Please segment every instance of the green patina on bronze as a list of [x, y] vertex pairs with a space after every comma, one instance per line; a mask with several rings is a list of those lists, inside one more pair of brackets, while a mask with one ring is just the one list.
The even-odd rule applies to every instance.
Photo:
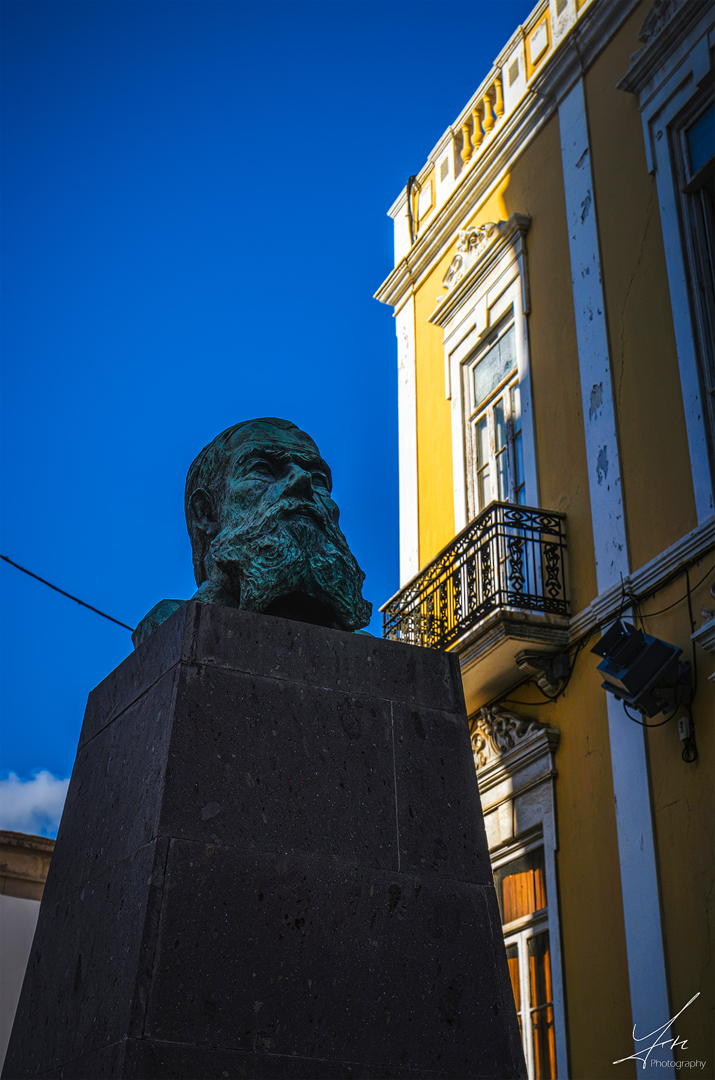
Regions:
[[[185, 505], [197, 590], [192, 599], [296, 619], [350, 631], [357, 631], [368, 624], [373, 606], [361, 597], [364, 577], [338, 525], [339, 509], [331, 497], [332, 477], [313, 440], [290, 421], [269, 417], [241, 422], [218, 435], [195, 459], [187, 475]], [[132, 635], [135, 647], [185, 602], [164, 599], [145, 616]]]

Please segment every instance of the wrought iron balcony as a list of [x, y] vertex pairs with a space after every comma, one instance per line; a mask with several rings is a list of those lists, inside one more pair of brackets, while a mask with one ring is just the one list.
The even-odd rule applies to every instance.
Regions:
[[439, 555], [383, 606], [383, 637], [438, 649], [449, 649], [462, 640], [495, 612], [520, 616], [529, 613], [568, 616], [564, 569], [565, 557], [564, 514], [494, 501], [442, 550]]

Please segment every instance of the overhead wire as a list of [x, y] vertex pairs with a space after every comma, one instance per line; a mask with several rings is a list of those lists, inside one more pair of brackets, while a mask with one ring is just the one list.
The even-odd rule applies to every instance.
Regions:
[[134, 628], [69, 593], [10, 559], [8, 556], [0, 554], [0, 558], [24, 573], [70, 599], [96, 613], [108, 620], [133, 632]]

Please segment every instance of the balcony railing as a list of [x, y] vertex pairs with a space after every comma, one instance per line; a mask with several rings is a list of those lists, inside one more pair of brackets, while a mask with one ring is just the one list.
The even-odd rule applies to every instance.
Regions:
[[564, 565], [565, 558], [564, 514], [494, 501], [476, 518], [429, 564], [382, 608], [384, 621], [383, 637], [446, 650], [467, 632], [498, 610], [517, 614], [536, 612], [563, 616], [569, 614], [565, 590]]

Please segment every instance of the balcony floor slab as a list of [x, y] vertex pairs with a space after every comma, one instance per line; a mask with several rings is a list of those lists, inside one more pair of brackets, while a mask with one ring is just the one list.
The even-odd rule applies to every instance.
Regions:
[[517, 654], [526, 649], [533, 652], [558, 653], [569, 645], [569, 617], [500, 609], [463, 636], [452, 649], [459, 657], [468, 714], [487, 704], [522, 681], [523, 677], [516, 663]]

